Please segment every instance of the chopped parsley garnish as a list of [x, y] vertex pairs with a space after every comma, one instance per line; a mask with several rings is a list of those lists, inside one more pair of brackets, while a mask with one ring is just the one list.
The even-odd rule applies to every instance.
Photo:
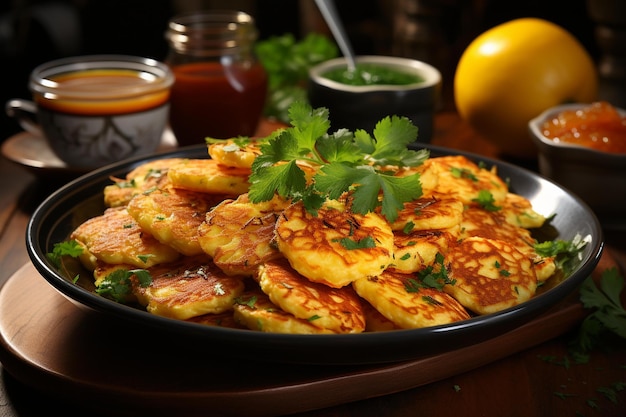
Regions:
[[538, 243], [534, 245], [534, 249], [540, 256], [547, 257], [554, 257], [558, 268], [563, 270], [567, 274], [580, 260], [582, 255], [581, 252], [588, 242], [588, 238], [584, 238], [577, 234], [572, 240], [568, 241], [559, 239]]
[[334, 240], [339, 242], [344, 248], [348, 250], [352, 250], [372, 248], [376, 247], [375, 241], [370, 235], [359, 240], [355, 240], [348, 237]]
[[470, 170], [466, 168], [462, 168], [452, 167], [451, 170], [452, 175], [456, 178], [463, 178], [468, 179], [474, 182], [478, 182], [478, 179], [474, 173]]
[[132, 276], [136, 278], [139, 285], [144, 288], [148, 286], [152, 283], [152, 278], [150, 274], [147, 270], [143, 269], [125, 270], [127, 269], [118, 269], [107, 275], [98, 286], [95, 291], [98, 294], [118, 302], [126, 302], [132, 294]]
[[159, 189], [157, 186], [155, 186], [145, 190], [142, 194], [145, 195], [149, 195], [155, 192]]
[[[337, 199], [346, 193], [350, 194], [352, 210], [356, 213], [366, 214], [380, 207], [382, 215], [390, 222], [394, 221], [405, 203], [419, 198], [422, 194], [419, 173], [401, 177], [389, 172], [389, 166], [412, 167], [421, 165], [429, 156], [429, 151], [425, 149], [417, 151], [408, 149], [407, 145], [415, 141], [417, 137], [417, 128], [408, 118], [395, 116], [385, 118], [378, 122], [373, 131], [373, 136], [361, 129], [352, 132], [344, 129], [329, 134], [328, 108], [313, 109], [308, 104], [297, 102], [290, 107], [291, 126], [261, 142], [261, 154], [255, 160], [252, 166], [249, 195], [251, 201], [255, 203], [270, 200], [277, 193], [284, 198], [302, 202], [309, 213], [315, 214], [327, 199]], [[317, 170], [312, 182], [307, 183], [301, 164], [305, 164]]]
[[136, 256], [144, 263], [146, 263], [150, 260], [148, 259], [152, 257], [155, 255], [149, 254], [143, 254]]
[[497, 211], [501, 209], [501, 207], [496, 205], [493, 195], [490, 191], [486, 190], [480, 190], [477, 198], [471, 199], [478, 204], [484, 209], [488, 211]]
[[434, 264], [429, 266], [418, 272], [417, 279], [411, 278], [405, 284], [405, 288], [407, 292], [418, 292], [422, 288], [433, 288], [441, 291], [445, 285], [456, 285], [456, 280], [448, 278], [448, 272], [444, 264], [444, 257], [441, 253], [437, 253]]
[[410, 234], [413, 229], [414, 229], [415, 225], [412, 221], [410, 221], [406, 223], [402, 230], [404, 234]]
[[[61, 242], [55, 243], [53, 247], [53, 251], [46, 254], [47, 259], [52, 263], [55, 268], [63, 273], [67, 277], [72, 276], [64, 261], [64, 257], [78, 258], [83, 252], [83, 247], [75, 240], [70, 240]], [[77, 275], [71, 279], [75, 284], [80, 277]]]
[[424, 296], [423, 295], [422, 300], [431, 305], [436, 306], [442, 306], [443, 304], [435, 299], [431, 296]]
[[83, 253], [83, 249], [81, 245], [75, 240], [65, 241], [54, 244], [52, 252], [46, 254], [47, 259], [54, 265], [57, 269], [62, 268], [62, 260], [63, 256], [69, 256], [75, 258], [79, 256]]
[[160, 169], [149, 169], [144, 178], [147, 180], [147, 179], [154, 178], [160, 178], [164, 175], [164, 171]]
[[555, 391], [554, 394], [557, 397], [563, 400], [569, 397], [573, 397], [577, 395], [573, 394], [569, 394], [558, 391]]
[[250, 297], [246, 299], [243, 297], [237, 297], [234, 302], [240, 305], [244, 305], [252, 309], [256, 308], [257, 299], [258, 301], [257, 296], [250, 296]]
[[500, 276], [507, 277], [511, 275], [510, 271], [506, 270], [507, 269], [502, 269], [502, 266], [499, 261], [495, 261], [494, 266], [498, 271]]
[[130, 181], [119, 181], [114, 184], [120, 188], [136, 188], [136, 184], [137, 186], [135, 179], [131, 179]]
[[[118, 302], [126, 302], [132, 293], [132, 286], [131, 277], [135, 276], [140, 286], [145, 287], [149, 286], [152, 282], [152, 278], [148, 271], [141, 269], [129, 270], [121, 269], [113, 272], [105, 277], [95, 291], [98, 294], [106, 297]], [[52, 262], [54, 266], [67, 276], [71, 274], [65, 266], [63, 259], [66, 255], [72, 258], [78, 258], [83, 252], [83, 247], [75, 240], [71, 240], [60, 242], [55, 244], [52, 251], [45, 256]], [[77, 275], [72, 281], [76, 283], [79, 277]]]

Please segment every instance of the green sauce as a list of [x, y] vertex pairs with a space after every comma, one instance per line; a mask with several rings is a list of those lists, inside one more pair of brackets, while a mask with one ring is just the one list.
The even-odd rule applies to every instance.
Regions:
[[380, 85], [403, 85], [417, 83], [424, 81], [424, 79], [418, 75], [396, 70], [389, 67], [372, 64], [357, 64], [354, 71], [349, 71], [347, 67], [336, 68], [326, 72], [323, 75], [324, 77], [334, 81], [349, 85], [357, 86]]

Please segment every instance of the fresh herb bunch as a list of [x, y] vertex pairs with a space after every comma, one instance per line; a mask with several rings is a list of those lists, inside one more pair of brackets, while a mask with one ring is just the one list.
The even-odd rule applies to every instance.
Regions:
[[291, 34], [271, 37], [256, 44], [255, 53], [264, 67], [268, 75], [268, 96], [264, 110], [265, 116], [274, 117], [281, 121], [288, 123], [289, 119], [288, 108], [294, 101], [307, 101], [306, 85], [309, 69], [314, 65], [338, 56], [338, 47], [327, 37], [321, 34], [311, 33], [299, 41]]
[[[337, 199], [346, 193], [350, 194], [352, 211], [361, 214], [372, 212], [380, 206], [382, 215], [392, 223], [405, 203], [419, 198], [423, 193], [418, 173], [400, 177], [388, 167], [413, 167], [421, 165], [431, 154], [425, 149], [417, 151], [408, 149], [408, 145], [417, 139], [417, 128], [407, 117], [389, 116], [379, 121], [373, 131], [373, 136], [361, 129], [354, 132], [344, 129], [328, 134], [330, 126], [327, 108], [312, 109], [308, 103], [296, 102], [290, 108], [291, 127], [282, 130], [261, 143], [261, 154], [255, 160], [252, 166], [249, 195], [251, 201], [256, 203], [270, 200], [277, 193], [284, 198], [303, 202], [307, 210], [314, 215], [326, 199]], [[317, 170], [312, 182], [307, 183], [302, 163]]]

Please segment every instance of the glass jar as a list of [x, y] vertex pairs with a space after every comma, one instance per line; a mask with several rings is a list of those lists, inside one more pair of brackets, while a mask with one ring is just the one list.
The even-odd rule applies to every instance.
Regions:
[[267, 93], [267, 75], [261, 63], [254, 56], [254, 45], [259, 35], [254, 20], [249, 14], [237, 11], [208, 11], [189, 13], [173, 17], [169, 22], [165, 36], [169, 44], [169, 51], [166, 61], [173, 71], [175, 79], [170, 98], [170, 126], [180, 146], [203, 143], [206, 137], [225, 139], [240, 136], [253, 136], [262, 115]]

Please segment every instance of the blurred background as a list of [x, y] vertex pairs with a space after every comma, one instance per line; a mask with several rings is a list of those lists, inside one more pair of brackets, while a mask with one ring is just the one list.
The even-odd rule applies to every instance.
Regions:
[[[138, 55], [163, 60], [167, 51], [164, 33], [168, 19], [177, 13], [205, 9], [236, 9], [248, 12], [256, 18], [261, 39], [292, 32], [298, 39], [313, 31], [331, 35], [312, 0], [45, 0], [4, 0], [0, 6], [0, 64], [2, 68], [0, 79], [0, 100], [3, 104], [12, 97], [30, 98], [27, 86], [29, 72], [37, 65], [49, 60], [66, 56], [105, 53]], [[478, 34], [493, 26], [518, 17], [540, 17], [561, 25], [577, 37], [601, 66], [606, 58], [606, 47], [597, 37], [598, 22], [591, 18], [586, 0], [534, 0], [516, 1], [478, 0], [336, 0], [336, 4], [357, 54], [395, 55], [421, 59], [438, 67], [444, 75], [444, 106], [453, 107], [451, 96], [452, 80], [456, 63], [464, 49]], [[0, 141], [21, 130], [15, 121], [8, 118], [2, 108], [0, 116]]]

